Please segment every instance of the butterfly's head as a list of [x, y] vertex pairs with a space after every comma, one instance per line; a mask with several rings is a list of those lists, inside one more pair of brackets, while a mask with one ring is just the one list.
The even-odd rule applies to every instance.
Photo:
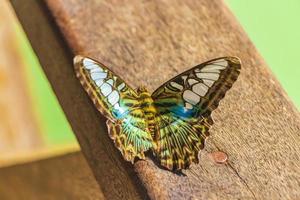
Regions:
[[149, 93], [146, 87], [145, 86], [141, 86], [137, 88], [137, 92], [140, 94], [145, 93]]
[[151, 98], [151, 94], [149, 92], [146, 88], [147, 87], [141, 86], [137, 88], [137, 93], [139, 94], [140, 98], [144, 99]]

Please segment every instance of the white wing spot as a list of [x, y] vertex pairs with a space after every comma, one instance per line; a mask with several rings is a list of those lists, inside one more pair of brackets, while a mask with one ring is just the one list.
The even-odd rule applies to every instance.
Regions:
[[119, 103], [117, 103], [114, 105], [114, 109], [118, 110], [120, 113], [121, 114], [122, 114], [126, 111], [121, 107], [120, 107]]
[[215, 81], [204, 79], [203, 82], [209, 87], [211, 87], [214, 83]]
[[114, 109], [119, 110], [120, 108], [119, 102], [118, 104], [117, 102], [114, 106]]
[[98, 67], [96, 68], [94, 68], [90, 70], [90, 73], [101, 72], [103, 71], [102, 68]]
[[221, 72], [219, 71], [225, 69], [226, 67], [227, 66], [212, 65], [208, 65], [206, 66], [199, 71], [204, 72], [213, 72], [217, 71], [217, 73]]
[[117, 88], [120, 92], [125, 86], [125, 83], [121, 83]]
[[114, 81], [112, 80], [114, 79], [110, 79], [105, 82], [108, 83], [113, 86]]
[[177, 83], [172, 81], [171, 83], [170, 81], [170, 85], [175, 88], [181, 90], [183, 89], [183, 86]]
[[184, 81], [185, 82], [187, 78], [187, 76], [182, 76], [182, 78]]
[[190, 85], [192, 85], [198, 82], [197, 80], [193, 79], [188, 79], [189, 86]]
[[221, 60], [216, 60], [210, 63], [215, 63], [219, 65], [221, 65], [225, 67], [229, 64], [228, 63], [227, 60], [223, 59], [219, 59]]
[[103, 72], [93, 72], [95, 73], [91, 73], [91, 78], [95, 81], [99, 79], [103, 79], [107, 77], [107, 73]]
[[185, 108], [190, 110], [191, 109], [193, 108], [193, 104], [192, 106], [191, 104], [186, 102], [185, 104]]
[[200, 100], [200, 96], [199, 96], [193, 92], [189, 90], [185, 90], [187, 91], [184, 91], [183, 95], [183, 99], [187, 102], [193, 105], [196, 105]]
[[217, 80], [219, 78], [219, 74], [215, 73], [196, 73], [196, 76], [199, 78], [204, 79]]
[[88, 70], [93, 69], [99, 67], [96, 62], [88, 58], [84, 58], [82, 62], [83, 62], [83, 65], [86, 69], [90, 69]]
[[192, 87], [193, 92], [194, 92], [199, 95], [203, 97], [207, 93], [208, 89], [208, 87], [202, 83], [199, 83], [195, 85]]
[[99, 87], [102, 85], [104, 81], [102, 80], [104, 79], [99, 79], [95, 81], [96, 85]]
[[100, 88], [101, 91], [104, 96], [106, 96], [112, 92], [112, 88], [111, 85], [107, 84], [108, 83], [103, 83], [101, 87]]
[[112, 105], [116, 104], [119, 100], [119, 93], [115, 90], [109, 94], [107, 98], [108, 98], [109, 103]]

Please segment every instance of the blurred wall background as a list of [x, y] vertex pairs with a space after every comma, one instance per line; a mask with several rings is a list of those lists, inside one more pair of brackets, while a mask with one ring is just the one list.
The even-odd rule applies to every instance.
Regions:
[[[25, 124], [31, 127], [29, 137], [33, 136], [37, 139], [31, 140], [28, 144], [24, 142], [23, 146], [28, 146], [48, 148], [68, 145], [78, 149], [78, 145], [70, 127], [51, 89], [35, 55], [30, 46], [23, 31], [7, 1], [0, 2], [0, 42], [5, 41], [11, 41], [5, 45], [1, 45], [0, 56], [1, 60], [0, 65], [0, 87], [1, 91], [0, 98], [0, 120], [4, 115], [3, 110], [7, 110], [9, 105], [11, 111], [25, 108], [20, 105], [25, 102], [30, 106], [26, 108], [31, 111], [22, 110], [24, 114], [23, 118], [32, 119]], [[298, 58], [300, 51], [300, 28], [299, 24], [300, 12], [300, 1], [296, 0], [291, 0], [285, 1], [281, 0], [275, 1], [267, 0], [263, 1], [255, 0], [250, 1], [232, 0], [226, 0], [226, 2], [238, 19], [244, 28], [283, 86], [294, 103], [300, 108], [300, 78], [300, 67], [298, 63]], [[15, 138], [23, 137], [25, 132], [15, 128], [15, 124], [12, 119], [12, 122], [6, 123], [6, 129], [2, 128], [0, 122], [0, 132], [9, 130], [12, 132], [17, 132], [24, 134], [20, 136], [15, 133], [11, 133], [10, 137]], [[13, 89], [6, 90], [6, 97], [4, 94], [5, 88], [3, 84], [10, 83], [11, 88], [24, 88], [18, 92], [13, 92]], [[11, 115], [11, 119], [23, 116]], [[0, 143], [0, 155], [1, 149], [5, 145]], [[21, 61], [16, 64], [16, 60]]]
[[19, 162], [28, 161], [68, 152], [80, 149], [79, 148], [71, 129], [42, 70], [36, 57], [22, 29], [8, 0], [2, 0], [0, 3], [0, 166], [10, 165]]
[[287, 93], [299, 110], [300, 106], [300, 67], [299, 63], [300, 53], [300, 27], [299, 23], [300, 15], [300, 0], [275, 0], [277, 1], [267, 0], [262, 1], [256, 0], [247, 1], [245, 0], [225, 0], [225, 1], [237, 18], [247, 33], [254, 44], [255, 44], [262, 56], [264, 58], [275, 75], [280, 82]]

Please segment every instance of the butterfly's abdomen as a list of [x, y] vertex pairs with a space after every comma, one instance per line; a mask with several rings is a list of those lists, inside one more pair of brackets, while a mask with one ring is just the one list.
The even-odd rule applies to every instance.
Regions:
[[154, 106], [152, 97], [151, 97], [150, 93], [146, 92], [142, 92], [140, 95], [141, 107], [144, 113], [145, 117], [147, 120], [148, 124], [148, 128], [152, 135], [154, 134], [155, 128], [155, 116], [156, 110]]

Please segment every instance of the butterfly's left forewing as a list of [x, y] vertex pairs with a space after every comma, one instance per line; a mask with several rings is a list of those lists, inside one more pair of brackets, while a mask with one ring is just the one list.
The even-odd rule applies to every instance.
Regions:
[[113, 139], [116, 146], [121, 152], [124, 158], [129, 161], [133, 162], [135, 157], [144, 158], [144, 152], [153, 147], [153, 141], [150, 132], [146, 129], [147, 121], [142, 115], [138, 115], [135, 113], [141, 113], [139, 109], [137, 109], [140, 105], [136, 92], [130, 87], [120, 78], [102, 64], [92, 59], [81, 56], [75, 56], [74, 61], [76, 74], [84, 88], [91, 98], [97, 108], [107, 119], [107, 125], [110, 137]]
[[208, 129], [213, 122], [210, 116], [211, 112], [218, 106], [219, 102], [224, 96], [226, 92], [232, 85], [237, 78], [239, 74], [241, 66], [239, 58], [233, 57], [223, 57], [206, 62], [195, 67], [179, 75], [167, 82], [156, 90], [152, 95], [157, 112], [156, 117], [157, 129], [155, 141], [157, 143], [156, 154], [161, 164], [169, 169], [183, 169], [188, 167], [193, 162], [198, 162], [198, 151], [203, 148], [205, 140], [208, 135]]

